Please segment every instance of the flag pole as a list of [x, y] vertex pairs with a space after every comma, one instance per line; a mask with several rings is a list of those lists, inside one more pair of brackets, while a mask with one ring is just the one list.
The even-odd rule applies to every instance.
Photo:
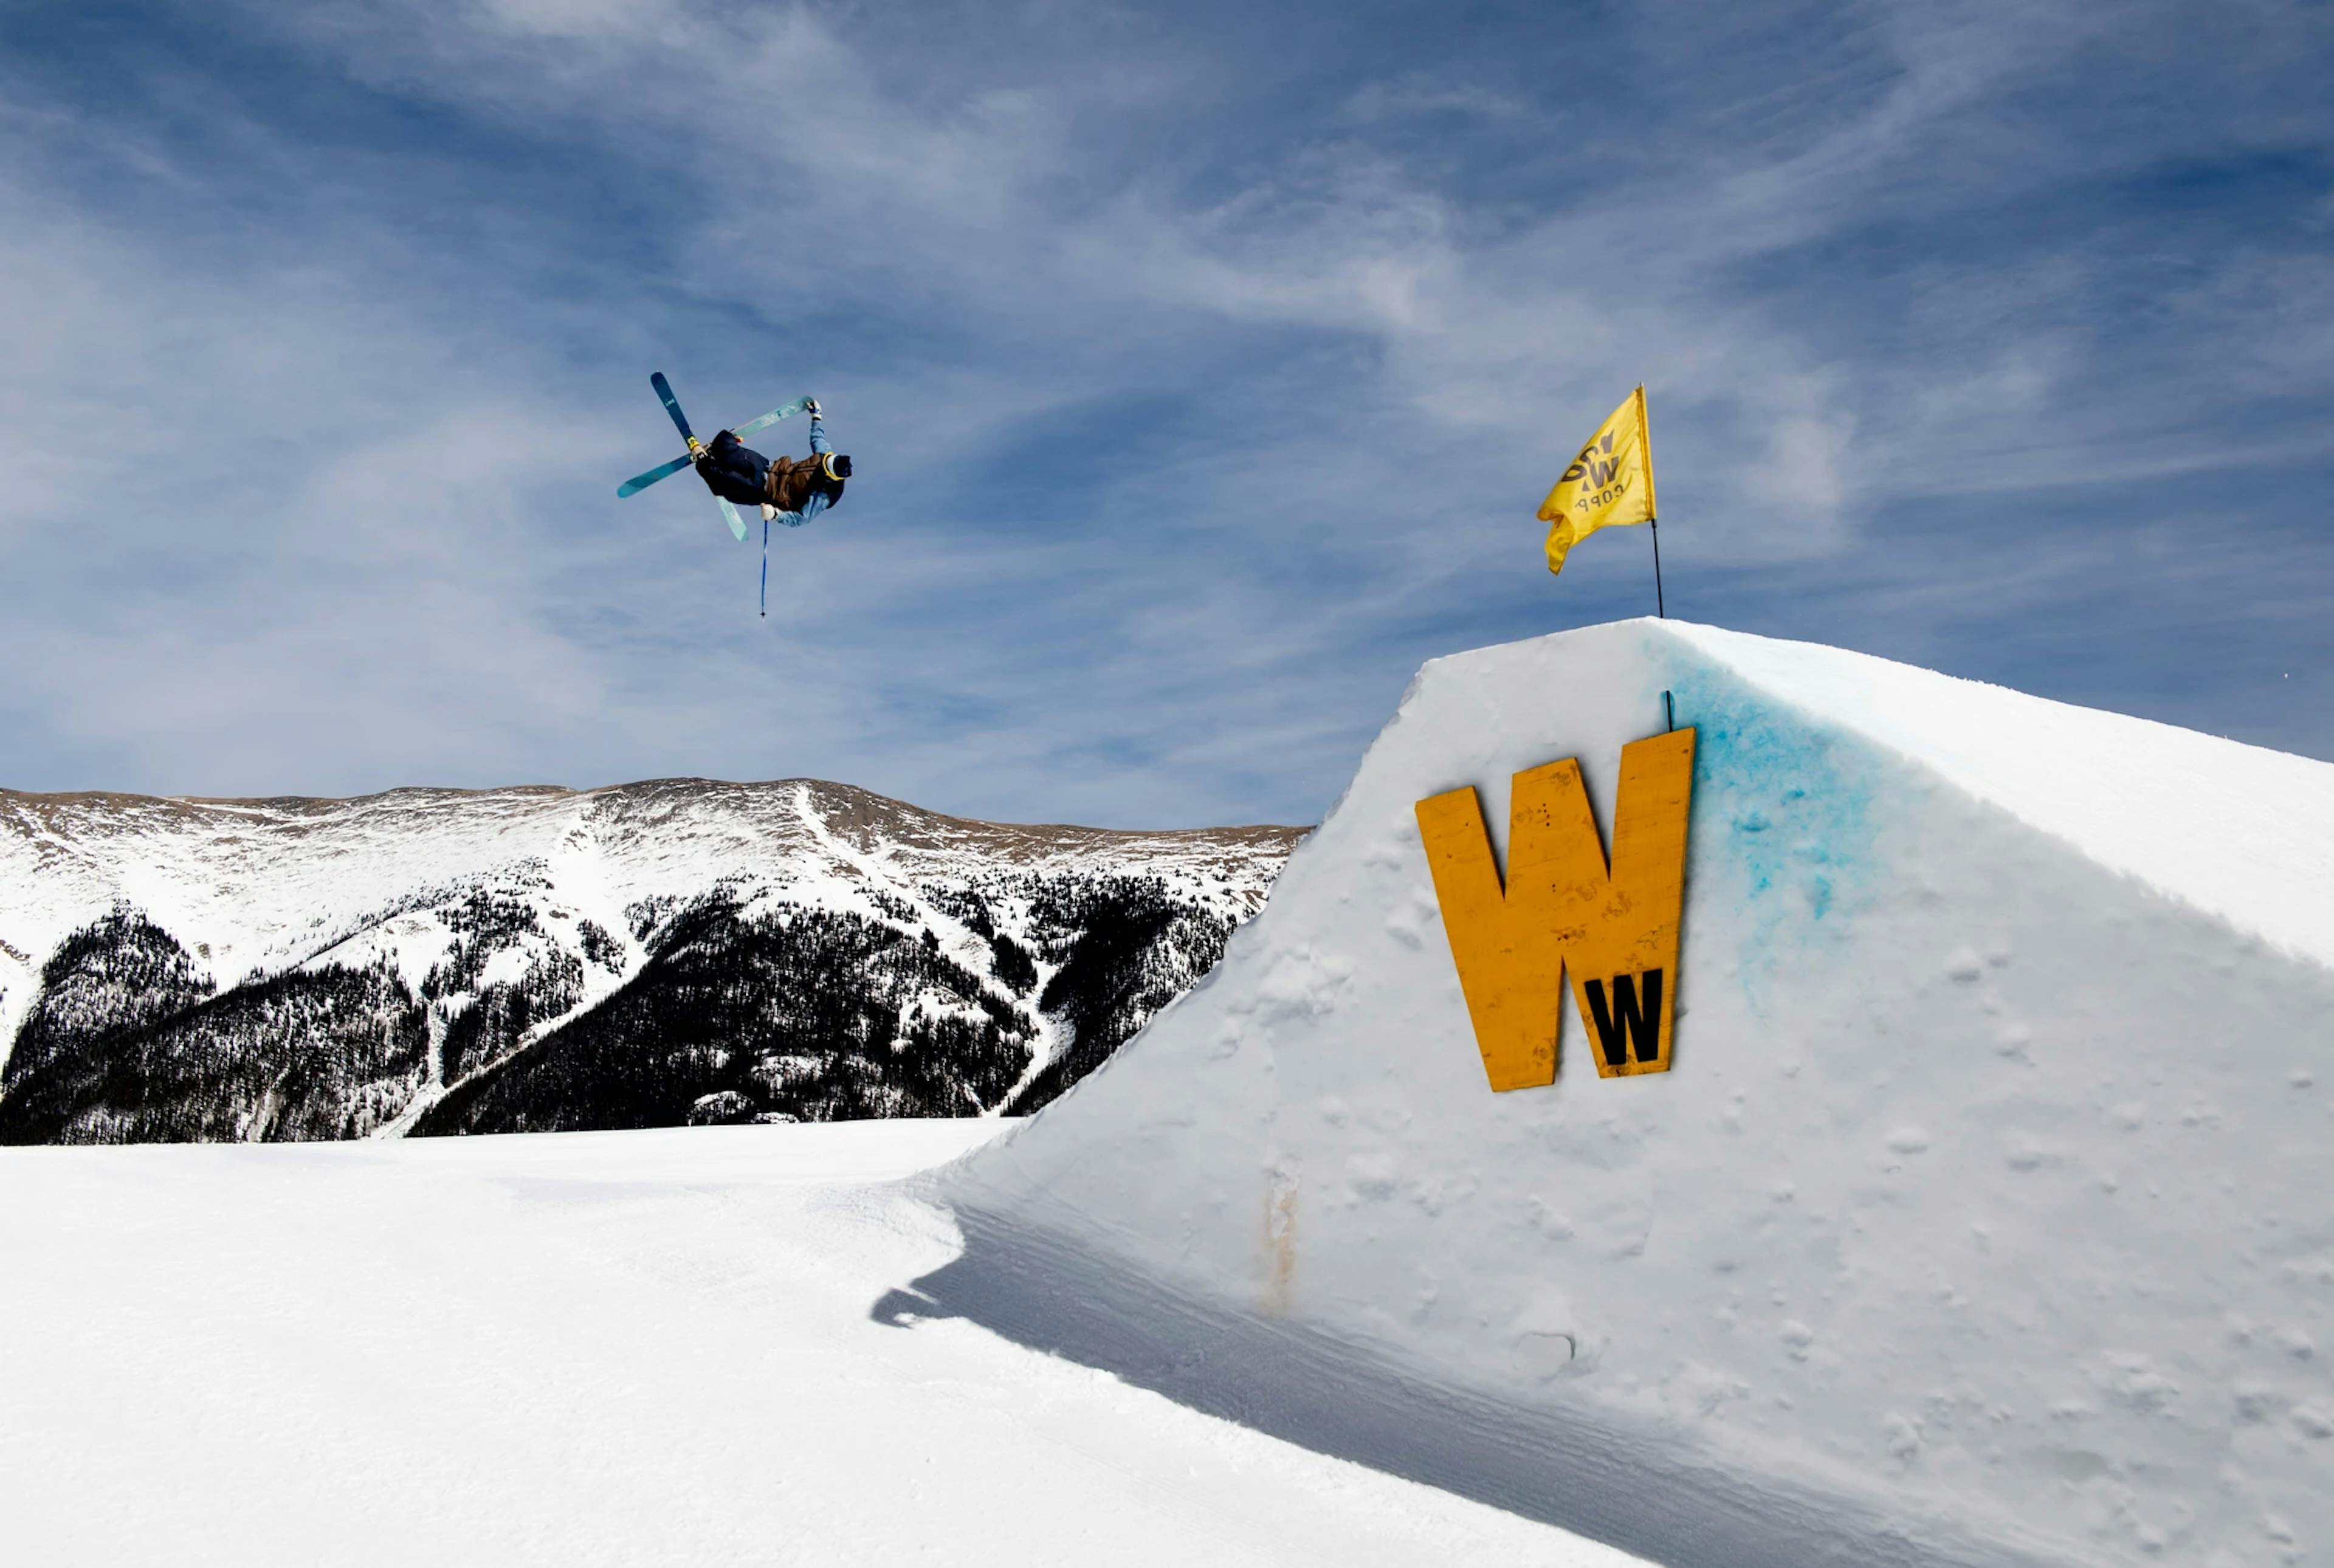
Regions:
[[1663, 591], [1658, 541], [1658, 519], [1649, 517], [1648, 521], [1652, 530], [1654, 562], [1655, 571], [1657, 600], [1657, 618], [1665, 619], [1665, 609]]
[[[1649, 515], [1648, 522], [1652, 531], [1657, 599], [1657, 618], [1665, 619], [1665, 610], [1664, 606], [1658, 544], [1658, 520]], [[1666, 688], [1663, 693], [1665, 731], [1673, 731], [1675, 727], [1673, 705], [1672, 692]]]
[[[1644, 441], [1649, 529], [1651, 533], [1656, 589], [1657, 618], [1665, 620], [1665, 598], [1663, 586], [1658, 540], [1657, 494], [1654, 488], [1650, 438], [1650, 419], [1645, 402], [1644, 385], [1640, 383], [1636, 392], [1641, 435]], [[1664, 688], [1663, 695], [1665, 732], [1674, 732], [1675, 726], [1673, 691]]]
[[1648, 518], [1653, 538], [1653, 551], [1656, 582], [1657, 618], [1665, 619], [1665, 606], [1662, 582], [1658, 539], [1657, 504], [1651, 452], [1650, 422], [1644, 385], [1640, 383], [1635, 393], [1638, 420], [1644, 447]]

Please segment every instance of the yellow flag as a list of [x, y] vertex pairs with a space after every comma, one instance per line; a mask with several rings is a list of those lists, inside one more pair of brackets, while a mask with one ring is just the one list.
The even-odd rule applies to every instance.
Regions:
[[1656, 515], [1644, 392], [1642, 384], [1605, 422], [1553, 487], [1537, 515], [1551, 524], [1545, 544], [1550, 573], [1558, 573], [1572, 545], [1601, 526], [1644, 524]]

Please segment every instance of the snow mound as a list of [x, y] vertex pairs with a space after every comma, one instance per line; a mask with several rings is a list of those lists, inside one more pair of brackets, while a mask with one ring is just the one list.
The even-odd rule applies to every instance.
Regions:
[[[944, 1176], [972, 1250], [925, 1293], [997, 1298], [1014, 1258], [1047, 1257], [1106, 1326], [1084, 1352], [1185, 1393], [1207, 1386], [1316, 1443], [1480, 1492], [1669, 1561], [2288, 1563], [2334, 1554], [2334, 766], [1840, 651], [1675, 623], [1635, 620], [1432, 661], [1217, 972], [1053, 1109]], [[1577, 756], [1606, 832], [1622, 745], [1660, 729], [1664, 691], [1697, 735], [1673, 1072], [1600, 1079], [1567, 999], [1553, 1087], [1489, 1092], [1413, 814], [1416, 801], [1471, 784], [1503, 856], [1510, 774]], [[1425, 1451], [1476, 1443], [1485, 1465]], [[976, 1289], [983, 1237], [1001, 1264]]]

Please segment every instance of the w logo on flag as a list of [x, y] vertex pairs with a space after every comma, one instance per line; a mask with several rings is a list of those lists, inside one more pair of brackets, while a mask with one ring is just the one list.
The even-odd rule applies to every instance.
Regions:
[[1683, 873], [1696, 731], [1686, 727], [1630, 744], [1623, 749], [1609, 864], [1577, 760], [1569, 759], [1517, 774], [1512, 780], [1507, 874], [1502, 883], [1474, 788], [1461, 788], [1418, 802], [1415, 811], [1458, 975], [1490, 1087], [1504, 1091], [1554, 1082], [1563, 977], [1570, 974], [1576, 1012], [1593, 1037], [1595, 1063], [1602, 1077], [1665, 1072], [1671, 1064]]
[[1619, 466], [1620, 459], [1612, 456], [1615, 444], [1615, 433], [1607, 429], [1598, 441], [1592, 442], [1565, 473], [1559, 482], [1577, 482], [1586, 477], [1587, 489], [1600, 489], [1609, 484]]

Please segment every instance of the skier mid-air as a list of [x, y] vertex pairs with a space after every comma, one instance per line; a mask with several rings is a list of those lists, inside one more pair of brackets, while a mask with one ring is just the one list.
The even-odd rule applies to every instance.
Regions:
[[815, 399], [806, 399], [804, 409], [810, 415], [809, 439], [811, 456], [800, 460], [783, 456], [772, 460], [744, 446], [731, 431], [722, 430], [694, 457], [698, 473], [716, 496], [740, 505], [759, 505], [764, 520], [797, 527], [840, 502], [853, 468], [850, 457], [835, 454], [823, 427], [823, 411]]
[[[631, 495], [693, 464], [716, 497], [734, 536], [743, 543], [747, 530], [736, 507], [740, 505], [759, 507], [764, 523], [762, 594], [767, 615], [768, 529], [773, 521], [796, 528], [840, 502], [852, 470], [851, 457], [834, 453], [822, 425], [822, 409], [815, 398], [799, 398], [734, 429], [722, 429], [709, 445], [698, 440], [661, 371], [651, 375], [651, 384], [688, 448], [682, 455], [632, 477], [618, 488], [619, 498]], [[809, 413], [811, 456], [799, 461], [784, 456], [774, 461], [742, 445], [740, 438], [798, 413]]]

